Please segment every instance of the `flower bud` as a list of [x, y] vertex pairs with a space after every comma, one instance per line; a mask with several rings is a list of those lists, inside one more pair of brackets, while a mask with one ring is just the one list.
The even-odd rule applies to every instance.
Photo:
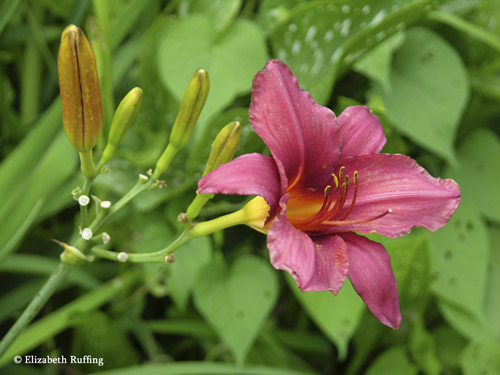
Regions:
[[188, 141], [193, 131], [199, 116], [207, 98], [210, 86], [208, 74], [205, 70], [200, 69], [195, 72], [188, 85], [176, 119], [174, 123], [167, 147], [156, 163], [155, 170], [152, 176], [153, 179], [158, 179], [161, 174], [167, 170], [172, 160], [176, 154]]
[[123, 141], [141, 106], [143, 97], [143, 91], [140, 87], [135, 87], [125, 96], [119, 105], [115, 113], [111, 126], [108, 139], [108, 142], [103, 153], [100, 163], [97, 169], [98, 170], [112, 158], [118, 146]]
[[202, 176], [215, 169], [219, 166], [232, 160], [236, 151], [241, 135], [242, 131], [240, 123], [238, 121], [234, 121], [225, 126], [218, 134], [212, 144], [210, 155]]
[[177, 149], [182, 148], [188, 141], [190, 137], [207, 98], [210, 86], [208, 74], [205, 70], [200, 69], [195, 72], [188, 85], [170, 136], [169, 143]]
[[91, 150], [97, 142], [102, 129], [103, 117], [100, 88], [99, 84], [95, 57], [90, 44], [81, 29], [73, 25], [69, 25], [63, 32], [58, 57], [58, 71], [62, 105], [63, 123], [65, 131], [73, 147], [80, 152]]

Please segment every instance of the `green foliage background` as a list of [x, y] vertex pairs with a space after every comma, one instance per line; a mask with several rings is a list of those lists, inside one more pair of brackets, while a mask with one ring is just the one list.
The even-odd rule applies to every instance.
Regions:
[[[66, 241], [77, 235], [77, 208], [69, 192], [81, 183], [77, 156], [62, 131], [56, 60], [61, 31], [71, 22], [83, 28], [93, 44], [99, 67], [107, 133], [116, 105], [130, 88], [140, 86], [144, 91], [144, 102], [138, 117], [111, 166], [111, 172], [95, 180], [97, 196], [114, 201], [134, 184], [137, 175], [152, 167], [163, 150], [187, 82], [196, 69], [202, 67], [210, 73], [212, 90], [192, 139], [165, 176], [167, 188], [146, 194], [105, 226], [115, 251], [150, 252], [165, 247], [180, 229], [176, 219], [193, 198], [213, 138], [221, 127], [233, 120], [241, 120], [244, 132], [237, 153], [265, 152], [265, 147], [247, 122], [252, 78], [270, 57], [285, 61], [316, 100], [339, 114], [347, 105], [368, 104], [380, 119], [389, 140], [384, 152], [410, 154], [434, 176], [454, 178], [462, 188], [462, 204], [447, 226], [435, 233], [415, 229], [410, 235], [394, 240], [372, 235], [389, 251], [398, 284], [403, 321], [397, 332], [380, 324], [367, 310], [348, 282], [336, 298], [329, 293], [300, 293], [293, 281], [269, 265], [264, 235], [239, 226], [192, 242], [177, 251], [174, 265], [129, 265], [102, 261], [78, 267], [0, 362], [2, 374], [308, 374], [500, 374], [500, 2], [496, 0], [320, 0], [316, 1], [284, 0], [124, 0], [16, 0], [0, 2], [0, 328], [5, 333], [57, 264], [60, 250], [49, 238]], [[14, 365], [11, 358], [23, 354], [103, 357], [105, 365]], [[239, 197], [217, 197], [203, 209], [200, 220], [236, 210], [245, 202]], [[102, 153], [104, 138], [96, 150]]]

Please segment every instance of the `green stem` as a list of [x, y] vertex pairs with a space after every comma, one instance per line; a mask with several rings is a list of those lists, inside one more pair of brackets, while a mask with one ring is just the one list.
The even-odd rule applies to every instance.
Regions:
[[[172, 253], [192, 238], [187, 231], [184, 231], [177, 239], [164, 249], [155, 252], [145, 253], [126, 253], [127, 257], [126, 262], [139, 263], [152, 263], [165, 262], [165, 257]], [[118, 261], [118, 253], [113, 251], [106, 250], [99, 247], [94, 247], [89, 251], [95, 256], [115, 261]]]
[[81, 166], [81, 170], [84, 176], [88, 178], [93, 178], [96, 173], [96, 172], [93, 160], [93, 153], [91, 148], [90, 150], [86, 150], [79, 153], [80, 154]]
[[64, 279], [67, 274], [73, 267], [72, 265], [64, 263], [60, 263], [57, 269], [52, 274], [35, 297], [0, 342], [0, 356], [4, 353], [14, 340], [29, 323], [38, 313], [58, 287], [58, 286]]
[[[81, 205], [80, 204], [81, 221], [81, 225], [84, 229], [87, 225], [88, 217], [88, 205], [83, 206]], [[89, 196], [90, 188], [92, 183], [92, 179], [88, 177], [84, 176], [84, 184], [82, 188], [82, 194], [80, 195], [84, 195]]]

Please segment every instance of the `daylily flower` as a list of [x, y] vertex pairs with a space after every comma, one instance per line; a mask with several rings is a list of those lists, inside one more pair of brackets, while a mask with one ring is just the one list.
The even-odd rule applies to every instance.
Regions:
[[198, 183], [199, 193], [217, 193], [261, 196], [270, 208], [265, 228], [271, 263], [277, 269], [285, 270], [291, 274], [302, 291], [330, 291], [336, 295], [347, 277], [376, 318], [384, 324], [395, 329], [399, 327], [401, 320], [396, 283], [389, 256], [383, 246], [356, 233], [366, 234], [374, 232], [391, 237], [399, 237], [418, 225], [434, 231], [446, 224], [460, 202], [460, 189], [454, 181], [432, 177], [410, 157], [397, 154], [379, 154], [386, 141], [380, 122], [365, 106], [350, 106], [338, 117], [329, 109], [316, 103], [307, 92], [301, 90], [295, 77], [284, 63], [273, 59], [254, 77], [250, 110], [250, 121], [254, 129], [270, 149], [272, 156], [248, 154], [239, 157], [204, 176]]

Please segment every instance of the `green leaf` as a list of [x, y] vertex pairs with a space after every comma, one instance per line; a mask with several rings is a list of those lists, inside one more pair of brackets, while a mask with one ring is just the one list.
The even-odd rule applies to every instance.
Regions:
[[330, 291], [316, 292], [310, 292], [304, 293], [300, 291], [292, 277], [287, 274], [286, 278], [291, 289], [308, 314], [322, 332], [336, 345], [339, 355], [339, 359], [343, 359], [347, 356], [348, 345], [351, 338], [355, 332], [364, 310], [364, 305], [361, 299], [356, 293], [347, 278], [344, 285], [336, 297]]
[[78, 323], [81, 318], [93, 311], [117, 295], [135, 279], [137, 274], [129, 273], [119, 278], [110, 281], [87, 293], [57, 310], [31, 324], [21, 333], [0, 359], [0, 366], [10, 363], [15, 355], [23, 355], [35, 348], [39, 345], [46, 342], [62, 331]]
[[[432, 266], [432, 291], [444, 305], [444, 309], [458, 307], [457, 312], [463, 317], [470, 316], [475, 317], [479, 323], [483, 316], [483, 301], [485, 292], [487, 268], [489, 253], [488, 234], [484, 223], [481, 218], [473, 208], [462, 203], [446, 226], [430, 236], [429, 242]], [[447, 316], [453, 320], [448, 322], [453, 325], [458, 331], [463, 332], [471, 327], [464, 327], [462, 319], [457, 320], [453, 312]]]
[[79, 323], [74, 328], [72, 347], [71, 354], [77, 357], [83, 357], [88, 354], [94, 358], [103, 358], [102, 367], [97, 364], [84, 364], [73, 366], [87, 373], [103, 369], [110, 369], [138, 364], [139, 360], [138, 356], [125, 330], [121, 327], [117, 321], [111, 318], [103, 312], [99, 311], [95, 311], [83, 317]]
[[471, 203], [483, 214], [488, 218], [500, 223], [500, 196], [498, 193], [500, 186], [500, 141], [497, 135], [489, 129], [477, 129], [466, 137], [457, 152], [458, 157], [459, 167], [447, 169], [446, 175], [456, 180], [462, 191], [463, 199]]
[[226, 344], [234, 353], [239, 364], [243, 363], [246, 354], [257, 336], [262, 325], [276, 302], [278, 290], [276, 275], [267, 262], [259, 258], [251, 256], [246, 256], [238, 259], [230, 268], [221, 263], [211, 263], [202, 269], [195, 285], [194, 300], [197, 308], [205, 318], [215, 329]]
[[404, 320], [406, 316], [422, 315], [425, 310], [429, 294], [430, 259], [427, 238], [422, 236], [407, 236], [409, 237], [394, 239], [385, 239], [382, 241], [388, 252], [391, 258], [391, 263], [398, 286], [398, 293]]
[[411, 363], [407, 356], [405, 346], [394, 346], [387, 350], [377, 357], [375, 361], [371, 365], [366, 372], [366, 375], [416, 375], [418, 372], [418, 368]]
[[422, 320], [423, 319], [418, 319], [412, 327], [410, 338], [409, 347], [413, 358], [420, 368], [425, 374], [440, 374], [442, 370], [442, 366], [437, 357], [436, 344], [433, 337], [426, 329]]
[[458, 373], [460, 354], [467, 344], [467, 340], [465, 339], [454, 330], [446, 325], [440, 325], [433, 333], [436, 345], [439, 349], [438, 355], [441, 362], [446, 370], [445, 373], [449, 373], [451, 374]]
[[498, 226], [490, 228], [490, 238], [491, 250], [487, 282], [486, 284], [485, 307], [484, 309], [489, 329], [494, 335], [496, 339], [500, 342], [500, 319], [497, 318], [500, 316], [500, 292], [499, 294], [500, 286], [500, 229]]
[[209, 73], [211, 87], [210, 92], [199, 122], [203, 123], [213, 115], [228, 105], [239, 95], [246, 94], [250, 91], [253, 77], [264, 65], [267, 59], [266, 47], [263, 34], [259, 27], [251, 21], [238, 20], [233, 23], [223, 32], [217, 33], [215, 24], [209, 16], [196, 14], [180, 20], [171, 27], [167, 29], [159, 45], [158, 68], [163, 82], [179, 102], [182, 100], [186, 87], [194, 72], [201, 67]]
[[298, 78], [301, 87], [310, 92], [313, 98], [321, 104], [327, 103], [334, 83], [340, 71], [355, 61], [381, 41], [403, 29], [423, 16], [428, 8], [432, 9], [437, 2], [429, 0], [422, 0], [407, 2], [391, 0], [346, 0], [342, 1], [317, 1], [304, 3], [294, 7], [289, 18], [273, 30], [270, 39], [275, 56], [286, 63]]
[[188, 299], [193, 289], [200, 270], [212, 259], [212, 252], [211, 243], [208, 237], [200, 237], [192, 240], [177, 250], [175, 254], [176, 260], [170, 267], [171, 272], [167, 282], [170, 289], [171, 296], [180, 312], [185, 312], [188, 304]]
[[179, 12], [181, 15], [199, 13], [208, 15], [214, 22], [216, 31], [219, 32], [229, 25], [236, 16], [242, 5], [242, 0], [227, 0], [223, 1], [211, 0], [183, 0], [179, 7]]
[[177, 363], [152, 364], [148, 364], [134, 367], [123, 368], [94, 373], [91, 375], [142, 375], [146, 374], [151, 375], [311, 375], [311, 373], [300, 372], [288, 369], [283, 369], [261, 366], [254, 366], [243, 368], [231, 364], [225, 363], [195, 362], [183, 362]]
[[375, 92], [381, 96], [386, 107], [388, 118], [395, 127], [417, 144], [445, 158], [451, 163], [456, 163], [453, 147], [456, 133], [468, 96], [468, 84], [466, 70], [457, 52], [443, 39], [437, 34], [430, 30], [418, 27], [407, 30], [405, 45], [395, 54], [390, 81], [390, 90], [386, 91], [379, 84], [374, 87]]
[[496, 375], [500, 374], [500, 347], [498, 343], [493, 341], [482, 341], [480, 342], [473, 342], [468, 345], [461, 354], [461, 360], [460, 358], [461, 365], [464, 375], [468, 375], [487, 374]]
[[390, 91], [390, 80], [392, 61], [395, 51], [401, 47], [405, 40], [405, 36], [404, 32], [399, 32], [376, 46], [353, 65], [353, 70], [359, 72], [375, 82], [379, 83], [385, 91]]

